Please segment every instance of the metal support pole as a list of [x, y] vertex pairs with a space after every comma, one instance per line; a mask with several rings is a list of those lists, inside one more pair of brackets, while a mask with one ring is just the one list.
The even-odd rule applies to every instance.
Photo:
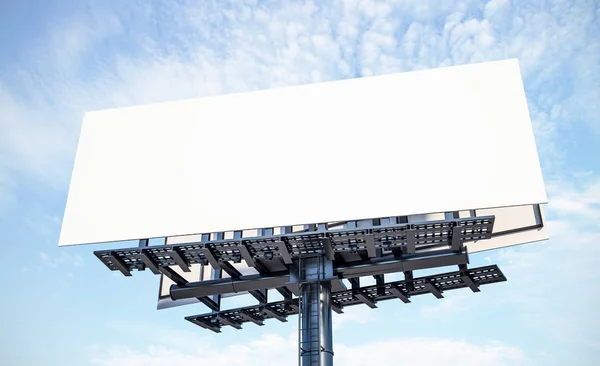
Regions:
[[299, 353], [301, 366], [333, 366], [332, 307], [331, 286], [329, 281], [321, 281], [328, 276], [328, 272], [332, 271], [331, 262], [322, 256], [300, 261], [301, 292], [300, 301], [300, 316]]

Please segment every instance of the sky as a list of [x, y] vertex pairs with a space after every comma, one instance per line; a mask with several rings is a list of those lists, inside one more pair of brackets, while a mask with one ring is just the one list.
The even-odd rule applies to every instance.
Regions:
[[453, 1], [400, 0], [396, 1], [117, 1], [5, 0], [0, 2], [0, 229], [4, 275], [0, 279], [0, 365], [127, 365], [202, 364], [271, 365], [296, 364], [296, 319], [283, 323], [270, 321], [263, 327], [247, 325], [242, 332], [227, 328], [220, 334], [211, 333], [183, 320], [184, 316], [206, 312], [202, 304], [156, 311], [158, 277], [142, 272], [128, 278], [108, 270], [92, 255], [93, 250], [131, 245], [56, 247], [82, 118], [85, 111], [149, 103], [512, 58], [519, 60], [549, 199], [547, 222], [551, 237], [548, 241], [471, 255], [471, 266], [498, 264], [509, 281], [484, 287], [476, 295], [465, 289], [447, 293], [444, 300], [422, 295], [409, 304], [383, 301], [375, 311], [363, 306], [348, 308], [344, 315], [334, 314], [334, 358], [338, 365], [397, 364], [444, 365], [459, 362], [463, 365], [596, 365], [600, 356], [600, 272], [596, 259], [600, 254], [600, 110], [600, 3], [596, 1], [529, 0]]

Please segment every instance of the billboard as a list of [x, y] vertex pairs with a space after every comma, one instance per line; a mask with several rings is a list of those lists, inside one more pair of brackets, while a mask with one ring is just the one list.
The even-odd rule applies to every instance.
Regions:
[[536, 205], [546, 203], [547, 199], [518, 63], [513, 59], [508, 60], [243, 93], [100, 111], [88, 112], [84, 118], [59, 241], [60, 246], [118, 241], [349, 220]]

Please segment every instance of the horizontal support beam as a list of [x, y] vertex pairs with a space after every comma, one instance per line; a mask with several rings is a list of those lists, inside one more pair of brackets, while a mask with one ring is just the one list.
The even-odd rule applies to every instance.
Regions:
[[420, 254], [408, 259], [403, 262], [403, 267], [401, 271], [411, 271], [448, 266], [460, 265], [469, 263], [469, 258], [466, 249], [465, 249], [460, 252], [444, 251], [439, 251], [439, 255], [428, 255]]
[[232, 278], [193, 282], [181, 285], [172, 285], [170, 289], [170, 295], [172, 300], [176, 300], [221, 294], [243, 292], [271, 288], [284, 287], [290, 280], [289, 272], [278, 272], [268, 275], [262, 275], [258, 274], [254, 275], [242, 276], [236, 279]]
[[[470, 269], [462, 265], [459, 271], [449, 272], [417, 278], [413, 278], [412, 272], [405, 272], [405, 280], [389, 282], [382, 285], [371, 285], [338, 292], [332, 291], [332, 310], [341, 313], [345, 307], [366, 304], [372, 307], [381, 301], [397, 299], [409, 304], [411, 297], [420, 295], [431, 294], [439, 298], [444, 292], [468, 287], [467, 282], [460, 280], [464, 274], [468, 275], [478, 287], [487, 284], [491, 284], [506, 281], [506, 278], [496, 265], [482, 267]], [[278, 301], [265, 304], [253, 305], [236, 309], [229, 309], [219, 313], [228, 319], [235, 319], [237, 323], [252, 322], [261, 326], [266, 319], [276, 318], [284, 322], [286, 317], [299, 314], [298, 299]], [[193, 316], [185, 319], [203, 319], [206, 324], [218, 327], [228, 325], [217, 318], [216, 312]], [[376, 291], [380, 287], [386, 288], [385, 294], [381, 294]], [[410, 286], [411, 282], [415, 286]]]
[[[432, 252], [428, 257], [422, 254], [409, 256], [399, 259], [392, 255], [363, 262], [345, 267], [334, 268], [334, 276], [338, 278], [348, 278], [352, 281], [361, 276], [376, 276], [388, 273], [402, 272], [453, 265], [460, 265], [468, 263], [468, 256], [465, 250], [461, 252], [444, 251]], [[178, 283], [171, 286], [170, 293], [172, 299], [176, 300], [188, 298], [195, 298], [214, 295], [258, 290], [290, 286], [290, 275], [287, 270], [266, 275], [260, 274], [242, 276], [235, 278], [220, 279], [186, 283]]]
[[351, 263], [339, 266], [334, 269], [334, 275], [340, 278], [346, 278], [366, 276], [409, 271], [447, 266], [464, 264], [468, 264], [468, 255], [465, 249], [458, 253], [446, 250], [442, 251], [432, 252], [427, 255], [422, 254], [408, 255], [400, 259], [391, 255], [383, 257], [371, 259], [370, 261], [359, 262], [355, 264]]
[[[186, 279], [173, 270], [172, 268], [168, 267], [160, 267], [160, 272], [168, 278], [170, 279], [178, 285], [184, 285], [188, 283]], [[212, 299], [206, 296], [198, 296], [197, 299], [206, 306], [213, 311], [220, 311], [220, 306], [219, 302]]]
[[[318, 224], [318, 231], [314, 231], [317, 225], [306, 225], [313, 228], [294, 233], [290, 228], [283, 228], [277, 235], [271, 227], [259, 231], [265, 236], [242, 237], [243, 232], [235, 231], [233, 237], [225, 239], [224, 233], [202, 234], [202, 239], [196, 242], [149, 246], [149, 240], [141, 240], [137, 247], [128, 249], [95, 251], [94, 254], [111, 270], [120, 271], [127, 276], [134, 270], [154, 269], [177, 264], [186, 272], [190, 271], [190, 266], [197, 264], [208, 264], [219, 270], [222, 262], [238, 262], [242, 259], [250, 266], [262, 273], [269, 272], [270, 268], [280, 269], [281, 265], [290, 266], [300, 255], [322, 250], [329, 260], [340, 262], [345, 266], [352, 265], [358, 254], [366, 259], [381, 260], [389, 248], [397, 256], [428, 255], [432, 247], [451, 249], [459, 253], [465, 242], [490, 238], [495, 219], [492, 215], [481, 217], [411, 223], [387, 219], [377, 220], [361, 220], [359, 228], [354, 221], [347, 222], [343, 228], [335, 230], [328, 229], [326, 224]], [[266, 244], [278, 247], [269, 253], [270, 264], [261, 266], [261, 260], [255, 260], [254, 255], [261, 256]], [[365, 243], [359, 250], [356, 243]]]

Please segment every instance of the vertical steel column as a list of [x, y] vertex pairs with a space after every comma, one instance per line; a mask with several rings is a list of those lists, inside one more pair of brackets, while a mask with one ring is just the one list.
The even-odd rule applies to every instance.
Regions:
[[320, 343], [322, 348], [321, 350], [320, 365], [325, 366], [333, 366], [333, 340], [332, 319], [331, 286], [329, 282], [324, 284], [320, 284], [321, 288], [320, 289], [321, 296], [320, 301]]
[[331, 284], [327, 281], [320, 282], [325, 278], [332, 263], [322, 256], [317, 257], [301, 261], [300, 275], [301, 283], [300, 288], [301, 292], [300, 302], [300, 319], [299, 350], [301, 366], [333, 366], [332, 309], [331, 302]]

